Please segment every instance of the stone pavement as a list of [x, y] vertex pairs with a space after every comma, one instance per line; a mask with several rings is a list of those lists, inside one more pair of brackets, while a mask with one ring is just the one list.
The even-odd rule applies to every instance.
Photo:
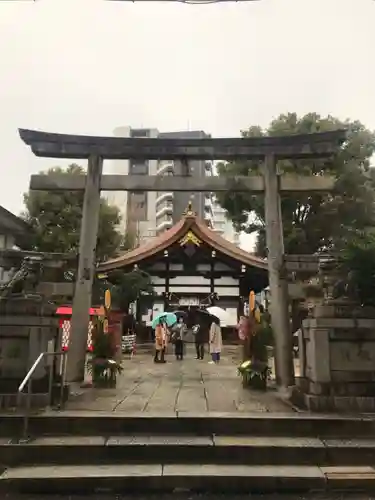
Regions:
[[236, 346], [225, 346], [220, 365], [211, 365], [207, 356], [203, 361], [195, 359], [194, 345], [187, 345], [187, 352], [183, 361], [177, 361], [171, 351], [166, 357], [167, 364], [154, 364], [151, 352], [139, 352], [131, 359], [124, 357], [123, 365], [124, 371], [118, 378], [117, 387], [113, 389], [90, 389], [76, 388], [72, 397], [66, 406], [66, 410], [111, 411], [132, 413], [145, 412], [153, 413], [188, 412], [202, 413], [209, 412], [292, 412], [293, 410], [279, 399], [272, 387], [265, 393], [243, 389], [237, 371], [240, 349]]

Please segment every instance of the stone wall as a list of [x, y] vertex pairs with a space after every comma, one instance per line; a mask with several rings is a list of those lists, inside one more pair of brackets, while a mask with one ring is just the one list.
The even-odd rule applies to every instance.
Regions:
[[375, 310], [371, 308], [365, 308], [339, 301], [329, 304], [316, 306], [311, 317], [304, 320], [299, 336], [300, 366], [300, 378], [296, 381], [304, 396], [304, 401], [308, 409], [314, 411], [350, 411], [371, 412], [375, 411]]
[[[54, 307], [44, 305], [40, 300], [22, 297], [13, 297], [0, 302], [0, 393], [14, 393], [32, 365], [41, 352], [55, 350], [58, 342], [59, 329]], [[37, 368], [32, 378], [35, 391], [44, 393], [48, 388], [49, 360]]]

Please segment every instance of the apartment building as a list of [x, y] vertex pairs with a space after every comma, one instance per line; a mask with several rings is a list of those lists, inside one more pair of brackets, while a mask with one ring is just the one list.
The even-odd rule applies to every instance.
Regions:
[[[122, 219], [121, 230], [131, 231], [136, 236], [136, 242], [140, 244], [160, 234], [169, 228], [180, 219], [190, 200], [194, 211], [212, 227], [214, 223], [213, 218], [213, 207], [210, 193], [168, 192], [112, 192], [106, 194], [108, 201], [120, 208]], [[183, 164], [179, 161], [137, 160], [115, 160], [103, 166], [106, 173], [129, 175], [182, 175]], [[114, 130], [114, 135], [118, 137], [183, 138], [197, 138], [210, 137], [204, 131], [166, 132], [161, 134], [157, 129], [133, 129], [129, 127], [119, 127]], [[213, 175], [212, 163], [199, 160], [189, 162], [191, 176]]]
[[213, 219], [214, 221], [213, 226], [213, 230], [229, 241], [233, 243], [238, 246], [240, 245], [239, 233], [235, 231], [234, 227], [231, 221], [226, 217], [226, 213], [225, 209], [221, 207], [214, 195], [212, 198], [212, 203]]
[[[129, 231], [134, 235], [137, 243], [141, 243], [151, 237], [155, 236], [155, 216], [156, 192], [132, 192], [116, 191], [114, 192], [104, 193], [110, 203], [115, 205], [120, 209], [120, 213], [122, 220], [120, 229], [122, 232]], [[126, 160], [113, 160], [104, 164], [104, 169], [105, 173], [121, 175], [156, 175], [158, 167], [158, 160]], [[127, 138], [132, 137], [147, 138], [156, 138], [160, 135], [157, 129], [133, 129], [128, 126], [116, 128], [113, 133], [115, 137], [120, 137]]]

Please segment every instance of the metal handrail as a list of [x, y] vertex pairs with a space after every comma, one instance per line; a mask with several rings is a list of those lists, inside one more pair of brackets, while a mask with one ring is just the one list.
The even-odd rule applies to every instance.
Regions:
[[[63, 407], [64, 397], [65, 371], [66, 371], [66, 351], [62, 351], [50, 352], [46, 351], [39, 354], [39, 355], [25, 376], [18, 388], [18, 407], [19, 405], [19, 399], [25, 388], [27, 385], [27, 398], [26, 407], [24, 415], [23, 428], [23, 433], [22, 437], [25, 442], [28, 438], [28, 431], [30, 412], [30, 407], [32, 391], [32, 376], [43, 359], [50, 356], [62, 356], [61, 384], [60, 393], [60, 407]], [[54, 367], [54, 363], [51, 363], [49, 373], [48, 398], [49, 405], [52, 406], [53, 373]]]

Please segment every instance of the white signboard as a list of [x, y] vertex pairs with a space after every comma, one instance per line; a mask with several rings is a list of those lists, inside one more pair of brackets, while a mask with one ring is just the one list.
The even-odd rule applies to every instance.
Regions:
[[200, 301], [198, 297], [185, 297], [179, 299], [179, 305], [182, 306], [198, 306], [200, 305]]

